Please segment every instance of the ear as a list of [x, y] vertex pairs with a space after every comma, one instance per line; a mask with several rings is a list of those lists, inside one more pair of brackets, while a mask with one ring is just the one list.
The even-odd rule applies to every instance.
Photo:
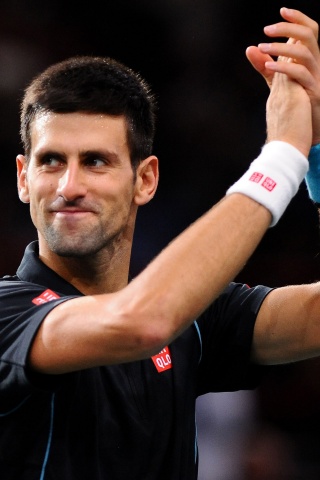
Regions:
[[159, 177], [158, 162], [158, 158], [152, 155], [141, 161], [137, 168], [136, 177], [134, 200], [135, 204], [139, 206], [148, 203], [153, 197], [157, 189]]
[[29, 203], [30, 199], [29, 195], [29, 191], [27, 177], [27, 162], [26, 158], [22, 155], [18, 155], [16, 158], [17, 172], [17, 182], [18, 192], [20, 200], [24, 203]]

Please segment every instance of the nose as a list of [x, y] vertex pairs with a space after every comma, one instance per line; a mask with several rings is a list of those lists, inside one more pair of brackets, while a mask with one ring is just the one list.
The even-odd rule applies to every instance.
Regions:
[[81, 171], [81, 167], [76, 163], [71, 163], [67, 165], [67, 166], [59, 180], [57, 192], [59, 196], [63, 197], [65, 201], [73, 201], [80, 197], [84, 197], [87, 193], [87, 189], [84, 176], [84, 172]]

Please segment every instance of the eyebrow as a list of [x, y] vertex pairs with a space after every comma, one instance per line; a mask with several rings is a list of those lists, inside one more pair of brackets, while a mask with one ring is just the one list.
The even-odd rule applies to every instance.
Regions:
[[[90, 157], [103, 157], [108, 159], [115, 163], [120, 163], [120, 158], [118, 154], [112, 151], [105, 149], [90, 149], [78, 152], [79, 158], [84, 159]], [[46, 156], [54, 156], [66, 159], [68, 155], [63, 151], [58, 150], [45, 147], [40, 147], [39, 150], [34, 151], [34, 157], [38, 158]]]
[[118, 163], [116, 162], [120, 162], [120, 158], [118, 154], [109, 150], [105, 149], [95, 149], [91, 150], [87, 150], [79, 153], [81, 158], [94, 157], [94, 156], [107, 158], [112, 161]]

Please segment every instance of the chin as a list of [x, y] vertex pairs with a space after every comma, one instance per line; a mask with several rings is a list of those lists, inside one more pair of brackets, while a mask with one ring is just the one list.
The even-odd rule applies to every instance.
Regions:
[[99, 252], [100, 249], [85, 248], [81, 247], [83, 248], [69, 248], [53, 249], [54, 253], [61, 257], [78, 258], [82, 258], [94, 255]]

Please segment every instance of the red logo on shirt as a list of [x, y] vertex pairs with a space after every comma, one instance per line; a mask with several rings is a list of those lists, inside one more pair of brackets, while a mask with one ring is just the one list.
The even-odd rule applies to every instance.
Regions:
[[156, 367], [158, 372], [160, 373], [164, 371], [172, 368], [172, 364], [170, 351], [168, 346], [167, 346], [158, 354], [154, 356], [151, 357], [153, 362]]
[[60, 298], [60, 296], [56, 294], [56, 293], [49, 289], [47, 289], [39, 296], [33, 299], [32, 302], [33, 303], [37, 305], [40, 305], [58, 298]]

